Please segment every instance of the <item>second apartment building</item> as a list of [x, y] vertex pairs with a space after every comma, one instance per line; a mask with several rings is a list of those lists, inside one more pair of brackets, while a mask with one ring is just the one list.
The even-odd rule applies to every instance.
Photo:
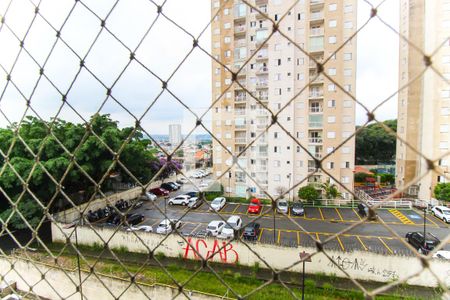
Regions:
[[[349, 41], [337, 53], [332, 55], [356, 30], [356, 0], [337, 0], [333, 1], [313, 0], [300, 1], [289, 11], [294, 1], [282, 0], [257, 0], [251, 3], [277, 23], [286, 14], [279, 24], [279, 29], [290, 38], [287, 39], [277, 32], [271, 36], [272, 22], [256, 10], [239, 1], [212, 0], [212, 16], [219, 12], [212, 22], [212, 54], [222, 63], [212, 62], [212, 100], [220, 99], [212, 111], [213, 133], [235, 156], [256, 138], [256, 140], [237, 161], [248, 172], [249, 177], [236, 166], [221, 179], [226, 192], [235, 195], [244, 196], [248, 190], [257, 195], [263, 196], [263, 189], [275, 196], [281, 189], [286, 189], [303, 180], [303, 184], [335, 181], [321, 171], [310, 177], [307, 175], [316, 169], [314, 159], [285, 132], [283, 128], [317, 159], [321, 159], [329, 153], [334, 153], [321, 164], [325, 170], [349, 189], [353, 189], [354, 149], [354, 138], [338, 148], [355, 130], [355, 102], [333, 82], [321, 75], [317, 76], [317, 65], [299, 47], [320, 62], [330, 58], [324, 66], [324, 71], [350, 94], [354, 94], [356, 86], [356, 39]], [[234, 160], [218, 142], [213, 142], [213, 161], [215, 176], [224, 173]], [[282, 127], [275, 125], [266, 130], [271, 121], [271, 114], [254, 97], [258, 99], [275, 113], [282, 110], [277, 118]], [[235, 72], [244, 66], [236, 77], [242, 87], [232, 81], [232, 75], [223, 65]], [[348, 193], [342, 189], [343, 197], [349, 197]], [[298, 192], [296, 188], [290, 197]]]

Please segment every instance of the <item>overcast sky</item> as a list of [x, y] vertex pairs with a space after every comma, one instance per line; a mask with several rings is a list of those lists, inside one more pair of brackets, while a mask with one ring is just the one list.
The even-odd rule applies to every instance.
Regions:
[[[134, 60], [120, 77], [122, 71], [129, 61], [129, 51], [104, 29], [85, 60], [87, 68], [109, 88], [116, 82], [112, 90], [114, 97], [139, 119], [161, 91], [161, 82]], [[356, 97], [368, 107], [372, 108], [397, 90], [398, 36], [375, 18], [358, 34], [357, 73]], [[100, 108], [107, 97], [105, 87], [94, 76], [84, 69], [78, 75], [76, 82], [72, 83], [79, 69], [79, 59], [63, 42], [58, 41], [43, 70], [52, 83], [63, 93], [68, 93], [67, 100], [83, 118], [87, 119]], [[161, 15], [136, 52], [137, 59], [160, 78], [167, 80], [192, 48], [192, 38]], [[172, 93], [200, 116], [211, 104], [211, 59], [199, 49], [195, 49], [169, 81], [168, 87]], [[155, 6], [149, 0], [121, 0], [106, 20], [106, 27], [133, 51], [157, 15]], [[6, 78], [3, 68], [9, 72], [20, 48], [17, 40], [7, 27], [0, 29], [0, 91], [3, 95], [0, 102], [0, 108], [8, 117], [10, 121], [19, 121], [25, 110], [25, 100], [11, 84], [5, 91]], [[172, 123], [182, 123], [183, 132], [187, 133], [193, 127], [195, 118], [166, 90], [155, 102], [143, 119], [144, 128], [148, 133], [161, 134], [168, 133], [168, 125]], [[61, 37], [80, 57], [84, 57], [101, 28], [99, 19], [78, 2], [61, 31]], [[210, 0], [168, 0], [163, 9], [164, 13], [187, 31], [196, 36], [208, 25], [210, 18]], [[37, 17], [25, 40], [25, 47], [39, 64], [43, 65], [56, 39], [55, 32], [41, 17]], [[0, 15], [5, 16], [6, 23], [21, 40], [29, 26], [34, 14], [34, 9], [29, 0], [13, 0], [9, 11], [5, 14], [8, 1], [0, 1]], [[56, 115], [61, 105], [61, 95], [47, 79], [42, 78], [33, 93], [31, 104], [41, 117], [47, 119]], [[26, 97], [30, 97], [39, 76], [39, 68], [26, 52], [22, 52], [11, 75], [12, 79]], [[73, 5], [74, 0], [41, 0], [40, 12], [54, 28], [60, 28]], [[134, 118], [110, 97], [101, 108], [100, 113], [109, 113], [124, 126], [134, 125]], [[398, 28], [398, 0], [386, 0], [379, 9], [379, 15], [393, 27]], [[115, 2], [111, 0], [83, 0], [85, 4], [103, 20]], [[397, 97], [394, 97], [377, 111], [377, 115], [381, 120], [396, 118]], [[358, 1], [358, 28], [369, 18], [370, 6], [364, 1]], [[68, 105], [64, 105], [59, 114], [61, 118], [77, 122], [83, 121]], [[200, 45], [210, 52], [210, 30], [209, 26], [200, 39]], [[365, 112], [358, 107], [356, 118], [358, 125], [366, 120]], [[8, 121], [0, 114], [0, 127], [8, 126]], [[372, 0], [374, 6], [380, 1]]]

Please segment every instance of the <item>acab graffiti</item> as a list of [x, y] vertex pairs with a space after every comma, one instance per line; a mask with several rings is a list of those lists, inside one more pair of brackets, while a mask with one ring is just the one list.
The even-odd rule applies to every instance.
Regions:
[[215, 241], [206, 241], [202, 239], [198, 239], [194, 241], [190, 238], [188, 238], [188, 242], [183, 249], [184, 253], [183, 257], [186, 259], [200, 259], [198, 253], [206, 259], [219, 258], [220, 262], [225, 263], [236, 264], [239, 260], [239, 256], [237, 252], [233, 248], [233, 244], [228, 244], [224, 241], [213, 240]]

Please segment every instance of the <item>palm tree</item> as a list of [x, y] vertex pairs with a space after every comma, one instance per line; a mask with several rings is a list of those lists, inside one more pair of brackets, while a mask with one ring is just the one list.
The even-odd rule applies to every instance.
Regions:
[[331, 184], [328, 182], [326, 182], [321, 184], [321, 188], [325, 195], [325, 198], [328, 199], [335, 199], [339, 197], [341, 197], [341, 193], [338, 190], [336, 185], [335, 184]]

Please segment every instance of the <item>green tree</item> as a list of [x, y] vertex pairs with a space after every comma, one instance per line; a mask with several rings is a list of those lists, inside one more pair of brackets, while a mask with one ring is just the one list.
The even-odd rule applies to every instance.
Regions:
[[301, 199], [311, 202], [316, 201], [318, 200], [320, 195], [319, 191], [317, 191], [315, 187], [311, 185], [306, 185], [308, 186], [301, 187], [298, 191], [298, 197]]
[[[356, 164], [369, 165], [367, 164], [390, 163], [395, 161], [396, 143], [396, 135], [387, 131], [380, 124], [377, 123], [371, 124], [362, 129], [356, 134], [355, 153]], [[397, 120], [387, 120], [382, 123], [395, 132], [397, 131]]]
[[450, 183], [439, 183], [435, 186], [434, 190], [434, 194], [436, 198], [436, 199], [445, 201], [449, 202], [450, 200]]
[[[18, 204], [16, 210], [9, 208], [0, 213], [0, 218], [3, 222], [7, 222], [10, 227], [17, 229], [23, 229], [28, 228], [27, 224], [24, 221], [25, 218], [32, 228], [34, 228], [40, 223], [43, 217], [43, 213], [42, 209], [35, 200], [29, 199], [22, 199]], [[22, 214], [23, 218], [19, 215]]]
[[366, 178], [371, 178], [375, 177], [372, 175], [366, 174], [368, 173], [358, 172], [360, 173], [355, 173], [354, 176], [354, 181], [357, 182], [366, 182]]
[[336, 185], [335, 184], [331, 184], [327, 182], [326, 183], [322, 183], [321, 187], [324, 195], [326, 199], [335, 199], [341, 196], [341, 194], [338, 190]]

